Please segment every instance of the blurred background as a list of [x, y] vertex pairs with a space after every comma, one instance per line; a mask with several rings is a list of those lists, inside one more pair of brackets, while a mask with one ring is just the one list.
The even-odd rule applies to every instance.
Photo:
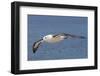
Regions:
[[[57, 16], [41, 15], [28, 15], [28, 60], [45, 60], [62, 59], [74, 59], [85, 58], [89, 57], [87, 55], [88, 52], [87, 47], [87, 39], [88, 39], [87, 36], [88, 18], [86, 17], [69, 16]], [[66, 39], [60, 42], [54, 43], [50, 43], [52, 44], [44, 42], [43, 42], [37, 50], [36, 53], [33, 53], [32, 50], [32, 46], [34, 43], [35, 42], [42, 38], [44, 36], [50, 34], [58, 34], [60, 33], [66, 33], [79, 36], [83, 36], [87, 38], [86, 39]]]

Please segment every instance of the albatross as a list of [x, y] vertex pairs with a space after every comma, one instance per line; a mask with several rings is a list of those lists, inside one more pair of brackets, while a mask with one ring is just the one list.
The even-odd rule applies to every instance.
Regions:
[[65, 39], [70, 39], [74, 38], [81, 39], [85, 39], [85, 37], [84, 36], [80, 36], [68, 34], [64, 33], [59, 33], [61, 34], [51, 34], [47, 35], [35, 42], [34, 43], [32, 47], [33, 53], [35, 53], [39, 47], [41, 43], [45, 42], [50, 43], [56, 43], [61, 41]]

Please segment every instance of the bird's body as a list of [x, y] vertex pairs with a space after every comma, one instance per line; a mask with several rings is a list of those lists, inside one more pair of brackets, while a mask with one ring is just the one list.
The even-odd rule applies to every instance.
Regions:
[[32, 49], [33, 47], [33, 53], [37, 52], [36, 51], [39, 47], [42, 42], [52, 43], [56, 43], [61, 41], [65, 39], [69, 39], [74, 38], [84, 39], [86, 37], [80, 36], [79, 36], [68, 34], [63, 33], [59, 34], [55, 34], [57, 35], [50, 34], [45, 36], [41, 39], [37, 41], [34, 43]]
[[64, 36], [60, 36], [54, 37], [54, 35], [48, 35], [43, 38], [43, 39], [45, 42], [52, 43], [60, 42], [60, 41], [64, 40]]

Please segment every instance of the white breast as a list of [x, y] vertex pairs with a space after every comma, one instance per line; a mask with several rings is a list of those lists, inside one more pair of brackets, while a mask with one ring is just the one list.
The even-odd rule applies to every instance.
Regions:
[[55, 37], [50, 39], [44, 40], [47, 42], [52, 43], [59, 42], [65, 39], [63, 38], [65, 37], [60, 36], [59, 37]]

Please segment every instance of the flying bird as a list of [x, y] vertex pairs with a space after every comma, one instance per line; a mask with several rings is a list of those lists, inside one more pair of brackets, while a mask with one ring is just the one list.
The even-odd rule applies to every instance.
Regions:
[[41, 43], [45, 42], [50, 43], [54, 43], [59, 42], [65, 39], [70, 39], [74, 38], [75, 40], [75, 38], [80, 39], [85, 39], [85, 37], [83, 36], [78, 36], [64, 33], [59, 33], [61, 34], [50, 34], [45, 36], [41, 39], [35, 42], [34, 43], [32, 47], [33, 53], [35, 53], [41, 44]]

